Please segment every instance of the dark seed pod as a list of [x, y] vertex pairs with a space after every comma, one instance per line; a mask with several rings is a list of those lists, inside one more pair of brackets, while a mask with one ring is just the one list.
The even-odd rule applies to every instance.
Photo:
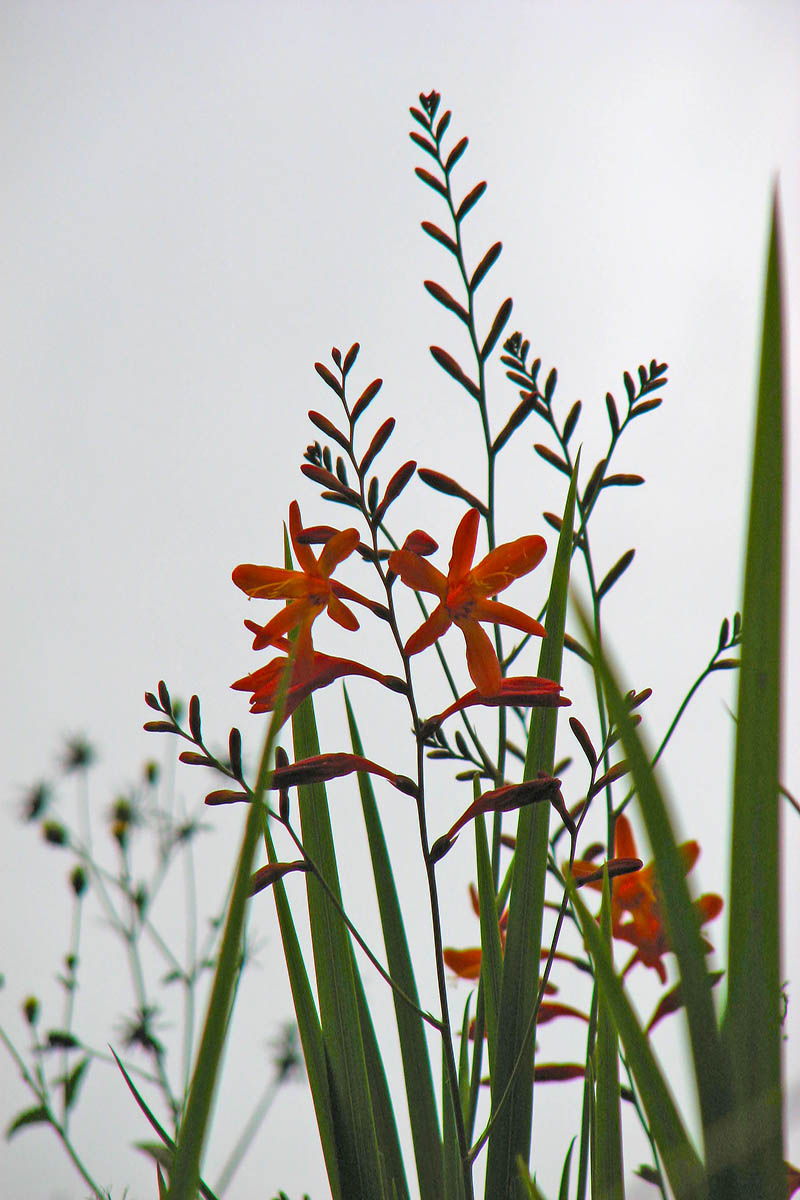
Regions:
[[189, 725], [190, 731], [195, 742], [200, 743], [202, 739], [200, 704], [198, 695], [192, 695], [189, 706]]

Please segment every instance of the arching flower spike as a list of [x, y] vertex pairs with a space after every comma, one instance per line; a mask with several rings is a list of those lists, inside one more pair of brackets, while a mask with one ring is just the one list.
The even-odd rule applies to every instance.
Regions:
[[482, 695], [497, 694], [502, 680], [501, 668], [491, 641], [479, 622], [499, 623], [536, 636], [545, 636], [545, 629], [537, 620], [522, 611], [490, 599], [517, 579], [534, 569], [544, 556], [547, 547], [544, 539], [537, 535], [523, 537], [495, 548], [476, 566], [472, 567], [480, 518], [479, 510], [472, 508], [464, 515], [455, 533], [447, 577], [414, 551], [405, 548], [394, 551], [389, 558], [389, 567], [410, 588], [437, 596], [440, 604], [406, 643], [405, 652], [412, 656], [431, 645], [455, 623], [465, 637], [468, 669], [473, 681]]

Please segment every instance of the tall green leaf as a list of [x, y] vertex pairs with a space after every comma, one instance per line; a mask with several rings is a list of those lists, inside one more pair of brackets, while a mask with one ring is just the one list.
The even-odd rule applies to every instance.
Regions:
[[[502, 1200], [523, 1194], [516, 1160], [529, 1160], [533, 1106], [534, 1038], [530, 1025], [538, 993], [543, 911], [549, 828], [549, 805], [537, 804], [524, 807], [519, 814], [497, 1029], [497, 1055], [493, 1069], [492, 1112], [503, 1102], [489, 1137], [485, 1200]], [[579, 457], [568, 490], [547, 606], [546, 634], [540, 654], [538, 675], [560, 681]], [[553, 771], [558, 709], [539, 708], [532, 712], [524, 774], [525, 780], [535, 778], [539, 771]]]
[[[618, 1042], [616, 1028], [608, 1005], [602, 1002], [599, 1007], [596, 1046], [596, 1088], [595, 1111], [595, 1160], [593, 1196], [598, 1200], [624, 1200], [623, 1163], [621, 1127]], [[611, 954], [612, 934], [611, 899], [608, 873], [604, 869], [601, 920], [602, 935]]]
[[482, 948], [481, 969], [490, 1073], [492, 1079], [496, 1052], [497, 1032], [497, 1018], [499, 1009], [502, 972], [502, 949], [497, 904], [484, 815], [480, 813], [475, 819], [476, 855]]
[[[325, 1164], [333, 1200], [341, 1200], [342, 1194], [340, 1182], [336, 1140], [331, 1105], [327, 1059], [317, 1010], [283, 881], [277, 880], [272, 888], [275, 901], [295, 1011]], [[265, 823], [264, 834], [269, 862], [278, 861], [270, 832]]]
[[199, 1050], [190, 1086], [186, 1109], [178, 1137], [174, 1169], [170, 1179], [169, 1200], [194, 1200], [198, 1186], [202, 1152], [225, 1041], [228, 1032], [239, 969], [246, 908], [249, 898], [254, 855], [262, 825], [263, 804], [270, 773], [270, 762], [282, 715], [286, 683], [285, 672], [280, 695], [266, 735], [254, 794], [249, 806], [216, 969]]
[[761, 353], [744, 584], [743, 629], [736, 740], [730, 880], [728, 995], [723, 1034], [733, 1063], [739, 1121], [732, 1150], [738, 1157], [748, 1195], [774, 1200], [787, 1195], [782, 1156], [779, 857], [780, 837], [779, 770], [780, 735], [783, 497], [783, 386], [781, 269], [777, 193], [774, 198], [766, 278]]
[[610, 950], [594, 918], [579, 898], [573, 881], [568, 876], [566, 883], [572, 905], [578, 919], [585, 942], [593, 961], [601, 997], [601, 1005], [606, 1007], [614, 1022], [641, 1097], [652, 1133], [661, 1154], [670, 1184], [677, 1200], [704, 1200], [707, 1194], [704, 1168], [692, 1146], [666, 1082], [615, 969]]
[[[442, 1144], [427, 1043], [422, 1018], [395, 992], [394, 1002], [420, 1193], [424, 1196], [443, 1196]], [[389, 972], [390, 976], [413, 1002], [419, 1006], [416, 984], [392, 868], [370, 777], [366, 772], [359, 772], [358, 781], [365, 826], [367, 833]], [[363, 756], [363, 749], [353, 709], [345, 688], [344, 694], [353, 752]]]
[[701, 1117], [711, 1200], [728, 1200], [739, 1193], [726, 1149], [734, 1103], [730, 1061], [719, 1034], [700, 923], [689, 892], [685, 864], [680, 852], [671, 817], [651, 762], [651, 756], [629, 714], [618, 675], [607, 652], [596, 641], [588, 613], [576, 599], [575, 606], [605, 692], [610, 717], [620, 734], [654, 857], [663, 899], [670, 944], [677, 957], [689, 1031]]
[[[322, 1033], [328, 1059], [332, 1109], [343, 1195], [358, 1196], [368, 1200], [383, 1200], [382, 1174], [363, 1041], [355, 975], [356, 968], [349, 933], [339, 913], [317, 878], [311, 872], [306, 876], [308, 906]], [[298, 787], [300, 817], [304, 847], [339, 903], [341, 895], [326, 789], [321, 782]], [[312, 696], [307, 697], [294, 711], [292, 724], [295, 758], [300, 759], [320, 754]]]
[[354, 976], [356, 984], [365, 1057], [369, 1081], [373, 1116], [383, 1175], [385, 1195], [396, 1200], [409, 1200], [409, 1193], [392, 1100], [369, 1007], [360, 976], [356, 970]]

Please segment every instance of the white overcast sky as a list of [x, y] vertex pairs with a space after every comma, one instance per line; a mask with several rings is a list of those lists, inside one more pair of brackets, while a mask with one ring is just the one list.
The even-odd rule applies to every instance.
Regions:
[[[797, 345], [800, 283], [800, 10], [794, 0], [726, 3], [219, 3], [6, 0], [0, 16], [2, 311], [2, 501], [4, 718], [0, 727], [3, 1023], [22, 1041], [18, 1001], [33, 990], [46, 999], [49, 1025], [59, 1024], [61, 999], [52, 979], [69, 936], [63, 857], [18, 825], [19, 800], [30, 781], [54, 775], [64, 736], [84, 731], [102, 757], [92, 797], [101, 819], [114, 795], [137, 779], [141, 761], [171, 748], [142, 733], [143, 692], [164, 677], [178, 696], [199, 692], [214, 743], [240, 723], [252, 756], [263, 728], [228, 684], [259, 664], [240, 621], [256, 614], [229, 580], [239, 561], [280, 562], [282, 519], [295, 496], [308, 524], [342, 519], [298, 473], [312, 407], [336, 415], [312, 362], [360, 340], [357, 384], [384, 377], [375, 418], [398, 417], [390, 456], [453, 472], [479, 490], [479, 431], [467, 398], [434, 365], [427, 348], [435, 342], [466, 358], [457, 327], [422, 290], [423, 278], [455, 286], [444, 253], [419, 230], [420, 220], [445, 220], [438, 199], [415, 179], [408, 106], [434, 86], [453, 111], [452, 136], [471, 136], [455, 180], [464, 191], [483, 178], [490, 187], [469, 222], [467, 248], [474, 261], [499, 237], [505, 252], [482, 289], [483, 323], [507, 294], [516, 304], [508, 329], [523, 329], [546, 367], [559, 367], [558, 411], [584, 400], [587, 469], [604, 450], [605, 390], [622, 397], [621, 373], [655, 357], [671, 365], [664, 406], [629, 432], [617, 468], [646, 475], [645, 489], [609, 497], [598, 512], [595, 550], [603, 567], [636, 545], [637, 561], [607, 605], [607, 629], [632, 685], [654, 687], [650, 711], [655, 739], [712, 650], [720, 620], [740, 605], [740, 566], [770, 188], [780, 176], [790, 303], [788, 337]], [[705, 847], [698, 874], [706, 890], [725, 890], [732, 680], [716, 677], [700, 695], [665, 764], [684, 830]], [[261, 1084], [263, 1044], [290, 1010], [269, 899], [257, 911], [263, 947], [243, 997], [241, 1049], [233, 1049], [209, 1159], [212, 1178]], [[156, 1193], [150, 1165], [127, 1145], [148, 1133], [119, 1081], [99, 1070], [90, 1081], [78, 1137], [101, 1182], [136, 1199]], [[230, 1195], [326, 1194], [306, 1092], [294, 1084]], [[563, 487], [529, 450], [543, 432], [530, 425], [499, 488], [501, 540], [544, 529], [540, 512], [563, 504]], [[0, 1149], [2, 1194], [59, 1200], [83, 1194], [53, 1136], [33, 1130]], [[124, 962], [96, 918], [84, 931], [94, 990], [79, 1031], [102, 1047], [127, 1003]], [[788, 870], [789, 1152], [800, 1159], [796, 881]], [[565, 1087], [539, 1117], [540, 1180], [552, 1194], [574, 1123], [576, 1094]], [[800, 792], [797, 608], [797, 553], [787, 611], [786, 786]], [[358, 813], [344, 790], [338, 817], [351, 904], [366, 914], [371, 893]], [[395, 796], [381, 793], [424, 956], [427, 934], [412, 841]], [[459, 509], [415, 484], [397, 507], [399, 524], [427, 526], [447, 550]], [[446, 941], [469, 945], [477, 930], [465, 902], [469, 849], [444, 872]], [[208, 819], [224, 829], [200, 874], [212, 909], [228, 878], [240, 814], [218, 810]], [[9, 1060], [0, 1055], [0, 1122], [30, 1102]], [[517, 398], [498, 368], [490, 377], [496, 430]], [[207, 780], [183, 767], [176, 786], [189, 809], [201, 800]], [[796, 548], [800, 502], [793, 482], [788, 547]], [[533, 575], [516, 597], [539, 603], [544, 580]], [[341, 749], [335, 695], [326, 749]], [[796, 817], [787, 811], [791, 864], [800, 848]], [[364, 708], [365, 735], [378, 747], [381, 727]], [[657, 1047], [673, 1060], [675, 1042], [668, 1030]], [[432, 978], [421, 965], [421, 987], [434, 1004]], [[353, 689], [370, 706], [375, 691]]]

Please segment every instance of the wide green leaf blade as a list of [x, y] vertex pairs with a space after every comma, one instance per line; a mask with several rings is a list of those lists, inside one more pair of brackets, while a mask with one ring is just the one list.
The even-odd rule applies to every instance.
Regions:
[[773, 1200], [786, 1196], [782, 1149], [780, 984], [780, 808], [779, 795], [783, 498], [783, 463], [784, 455], [781, 270], [777, 194], [774, 199], [766, 279], [760, 369], [744, 583], [742, 647], [736, 737], [730, 882], [728, 992], [724, 1026], [725, 1042], [733, 1062], [739, 1122], [735, 1148], [747, 1195]]
[[[424, 1196], [443, 1195], [442, 1144], [427, 1043], [422, 1018], [395, 992], [394, 1002], [420, 1193]], [[366, 772], [358, 772], [358, 783], [368, 839], [389, 972], [390, 976], [413, 1002], [419, 1006], [417, 989], [391, 863], [370, 777]], [[345, 688], [345, 701], [353, 753], [363, 756], [363, 748], [353, 710]]]
[[666, 1082], [615, 969], [609, 948], [594, 918], [580, 899], [573, 881], [567, 876], [566, 886], [587, 947], [592, 958], [601, 995], [601, 1005], [606, 1007], [614, 1022], [641, 1097], [652, 1133], [663, 1159], [666, 1172], [677, 1200], [702, 1200], [707, 1194], [704, 1168], [692, 1146]]
[[[522, 809], [519, 814], [497, 1029], [497, 1053], [493, 1073], [493, 1116], [497, 1115], [489, 1138], [485, 1200], [501, 1200], [522, 1194], [517, 1159], [529, 1160], [533, 1106], [534, 1058], [534, 1031], [530, 1024], [538, 993], [543, 911], [549, 829], [549, 804], [533, 804]], [[560, 681], [579, 459], [579, 454], [568, 490], [551, 583], [545, 624], [547, 631], [540, 653], [538, 675]], [[553, 772], [558, 708], [537, 708], [532, 713], [523, 779], [534, 779], [539, 771]]]

